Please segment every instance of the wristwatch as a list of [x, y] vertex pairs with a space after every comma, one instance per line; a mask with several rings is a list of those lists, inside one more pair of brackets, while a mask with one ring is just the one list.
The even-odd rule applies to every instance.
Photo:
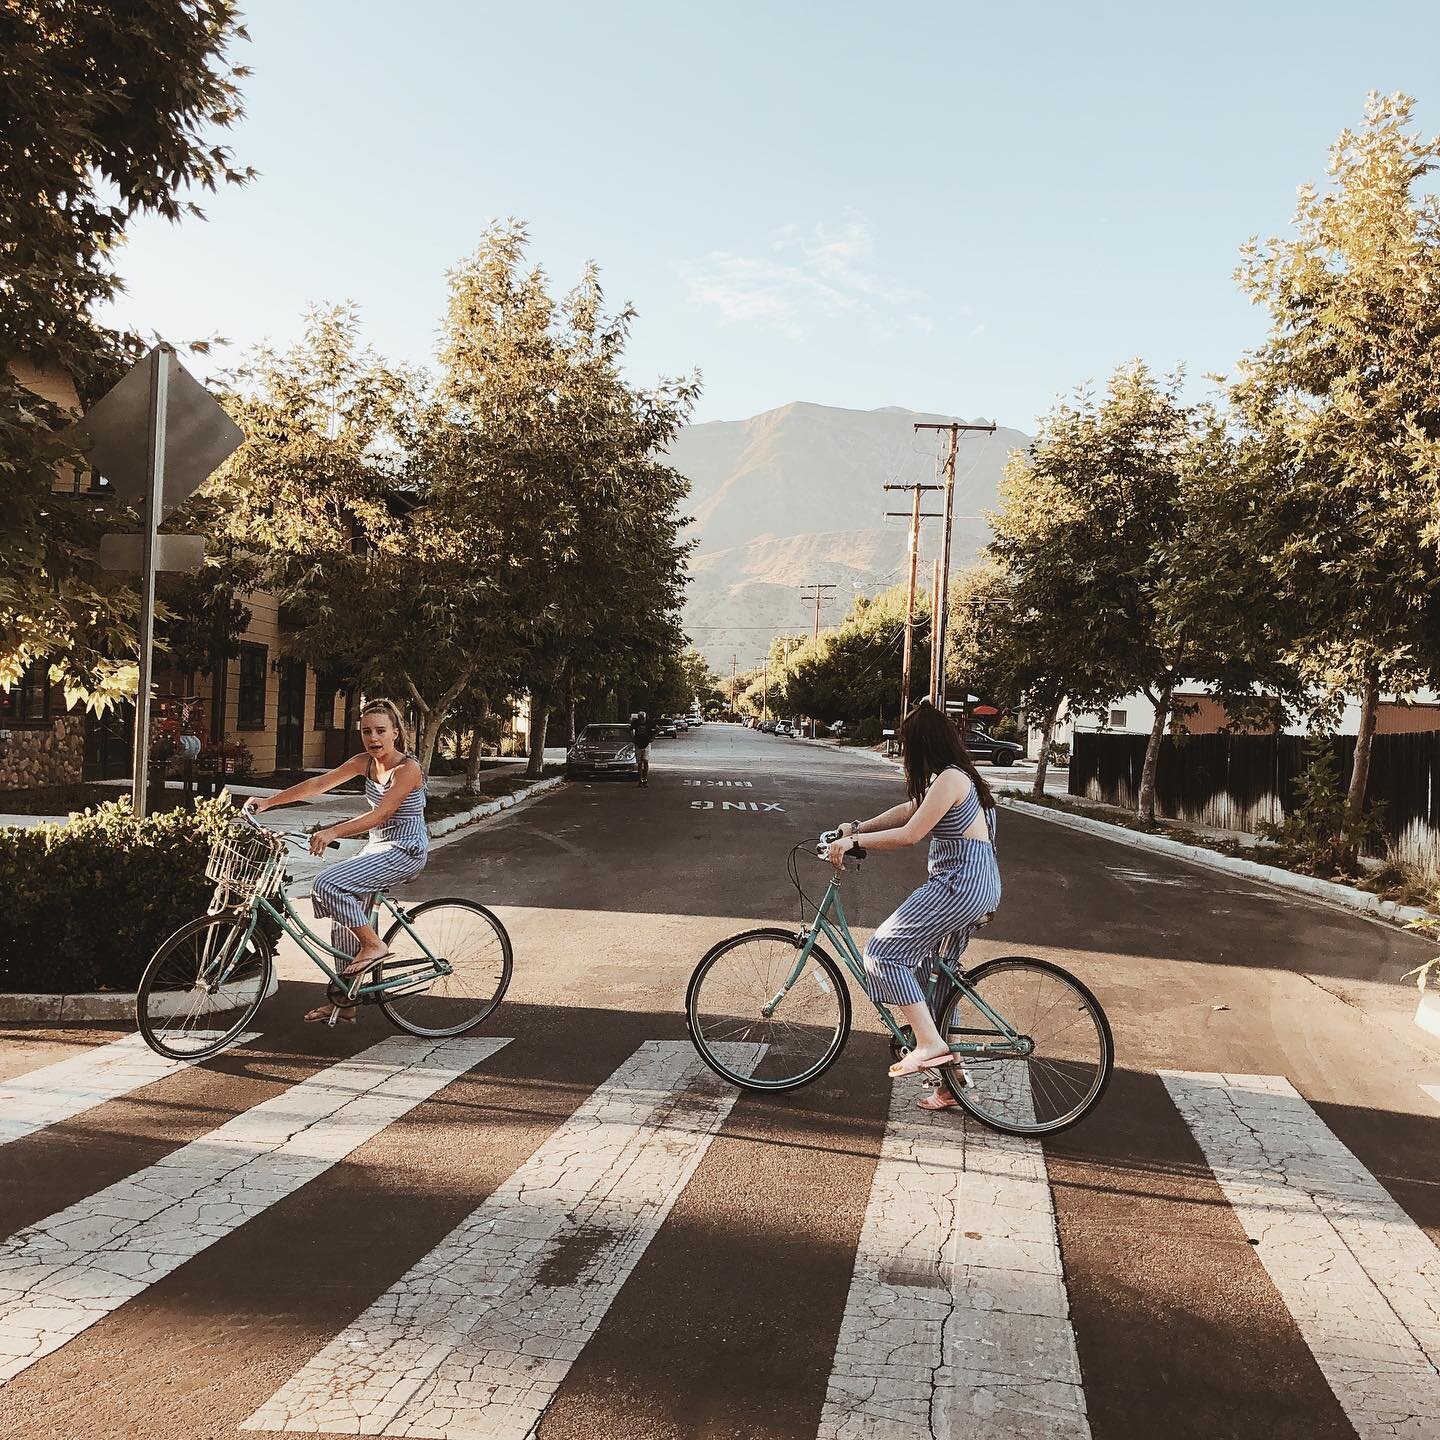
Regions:
[[852, 828], [851, 833], [852, 837], [857, 836], [860, 831], [860, 823], [857, 819], [850, 822]]

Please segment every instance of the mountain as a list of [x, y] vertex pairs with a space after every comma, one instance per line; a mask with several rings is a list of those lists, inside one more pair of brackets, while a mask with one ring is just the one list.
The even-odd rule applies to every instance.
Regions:
[[[801, 589], [814, 581], [837, 585], [821, 614], [821, 626], [833, 625], [847, 612], [856, 593], [870, 594], [906, 579], [909, 493], [884, 491], [885, 483], [935, 483], [949, 436], [913, 430], [916, 422], [948, 423], [953, 418], [892, 407], [861, 411], [797, 402], [747, 419], [690, 425], [677, 436], [668, 458], [690, 481], [691, 537], [697, 540], [684, 619], [693, 641], [719, 673], [729, 673], [733, 656], [742, 670], [758, 663], [776, 633], [802, 633], [814, 628], [814, 606], [801, 603]], [[984, 513], [995, 508], [1000, 476], [1008, 453], [1029, 443], [1017, 430], [997, 429], [994, 435], [962, 433], [957, 466], [952, 571], [970, 563], [990, 536]], [[920, 588], [927, 591], [942, 524], [933, 518], [922, 523]], [[944, 496], [926, 492], [921, 509], [939, 510]], [[906, 518], [885, 519], [886, 510], [907, 512]]]

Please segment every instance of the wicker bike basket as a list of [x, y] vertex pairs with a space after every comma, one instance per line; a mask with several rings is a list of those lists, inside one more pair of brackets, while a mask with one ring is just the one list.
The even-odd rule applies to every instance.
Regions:
[[256, 897], [268, 897], [279, 891], [284, 882], [285, 845], [280, 837], [251, 826], [236, 824], [214, 841], [204, 875], [216, 885], [213, 909], [239, 904], [247, 904]]

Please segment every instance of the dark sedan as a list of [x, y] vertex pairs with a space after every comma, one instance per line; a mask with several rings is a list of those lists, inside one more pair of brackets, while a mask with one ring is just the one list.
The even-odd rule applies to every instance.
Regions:
[[982, 731], [970, 730], [965, 733], [965, 745], [972, 758], [978, 762], [994, 764], [1003, 767], [1010, 766], [1023, 756], [1023, 749], [1018, 743], [994, 738]]
[[566, 777], [608, 774], [626, 775], [638, 778], [638, 761], [629, 725], [622, 723], [601, 723], [586, 726], [567, 753]]

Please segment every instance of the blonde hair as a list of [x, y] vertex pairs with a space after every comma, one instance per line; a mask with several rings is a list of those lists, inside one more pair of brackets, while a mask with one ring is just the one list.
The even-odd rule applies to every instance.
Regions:
[[374, 713], [383, 714], [389, 718], [395, 727], [399, 738], [399, 748], [402, 754], [408, 755], [411, 751], [411, 744], [408, 726], [399, 707], [390, 699], [382, 697], [369, 700], [362, 706], [357, 724], [362, 721], [366, 715]]

